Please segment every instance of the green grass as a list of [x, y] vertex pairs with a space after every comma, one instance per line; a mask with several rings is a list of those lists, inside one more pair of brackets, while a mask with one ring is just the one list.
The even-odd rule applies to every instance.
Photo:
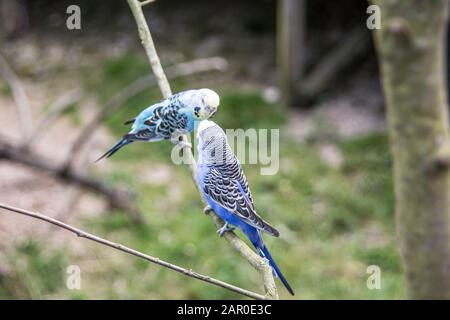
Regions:
[[[378, 134], [347, 140], [333, 140], [344, 156], [344, 166], [336, 170], [321, 163], [314, 140], [307, 144], [298, 144], [285, 136], [283, 126], [287, 118], [286, 111], [282, 107], [265, 103], [257, 92], [236, 89], [221, 92], [221, 106], [214, 120], [225, 128], [281, 128], [280, 157], [280, 171], [274, 176], [261, 176], [259, 165], [245, 165], [244, 169], [252, 189], [257, 211], [281, 231], [281, 238], [265, 237], [267, 245], [300, 299], [400, 299], [404, 297], [402, 270], [399, 256], [395, 245], [393, 192], [390, 155], [386, 136]], [[112, 165], [105, 174], [109, 183], [123, 183], [139, 193], [138, 205], [144, 214], [148, 224], [135, 226], [120, 212], [112, 212], [99, 217], [81, 220], [84, 228], [112, 240], [171, 262], [251, 290], [262, 292], [259, 277], [245, 261], [222, 239], [217, 236], [209, 218], [203, 214], [199, 196], [192, 183], [186, 167], [173, 165], [170, 160], [171, 142], [161, 142], [150, 144], [132, 144], [107, 161]], [[141, 260], [95, 246], [91, 246], [81, 253], [55, 251], [52, 265], [42, 262], [42, 253], [28, 249], [28, 259], [36, 260], [29, 277], [40, 277], [47, 268], [53, 275], [47, 280], [36, 281], [33, 297], [45, 297], [49, 295], [73, 299], [90, 299], [94, 298], [143, 299], [231, 299], [240, 297], [227, 291], [183, 276]], [[147, 61], [135, 56], [127, 56], [107, 63], [85, 80], [87, 87], [93, 88], [101, 101], [106, 102], [115, 91], [148, 72]], [[158, 89], [154, 88], [131, 99], [105, 122], [111, 133], [118, 138], [128, 130], [121, 122], [133, 117], [143, 108], [160, 99]], [[82, 290], [74, 292], [66, 289], [60, 277], [65, 267], [64, 260], [80, 265], [82, 272]], [[382, 272], [382, 290], [369, 290], [366, 286], [367, 275], [366, 270], [369, 265], [379, 265]], [[187, 89], [189, 83], [182, 81], [173, 81], [174, 91]], [[279, 289], [282, 298], [291, 298], [280, 284]], [[18, 250], [18, 255], [23, 256], [23, 250]]]
[[11, 88], [7, 85], [7, 83], [1, 80], [0, 81], [0, 95], [9, 96], [13, 95], [12, 94]]
[[45, 250], [41, 244], [32, 240], [24, 240], [16, 246], [14, 253], [8, 252], [7, 258], [12, 271], [5, 276], [0, 276], [0, 299], [17, 298], [40, 299], [51, 296], [63, 287], [65, 282], [64, 277], [66, 262], [66, 257], [62, 250], [58, 249], [49, 250]]

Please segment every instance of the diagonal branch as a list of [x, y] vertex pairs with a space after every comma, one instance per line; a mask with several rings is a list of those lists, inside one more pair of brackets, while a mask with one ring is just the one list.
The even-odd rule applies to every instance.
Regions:
[[168, 81], [161, 64], [157, 53], [154, 44], [149, 28], [146, 22], [144, 14], [141, 7], [149, 1], [143, 2], [138, 1], [140, 0], [127, 0], [129, 5], [137, 24], [140, 39], [145, 50], [149, 61], [158, 84], [164, 99], [172, 95], [172, 92]]
[[27, 141], [28, 137], [30, 136], [30, 132], [32, 123], [31, 110], [30, 102], [21, 81], [10, 66], [4, 57], [0, 53], [0, 76], [2, 76], [10, 88], [17, 107], [18, 114], [20, 123], [20, 128], [22, 136], [23, 141]]
[[134, 222], [142, 223], [142, 217], [132, 201], [134, 195], [127, 190], [120, 188], [113, 187], [106, 183], [79, 172], [72, 168], [66, 169], [58, 164], [55, 164], [48, 159], [44, 158], [37, 154], [30, 151], [26, 151], [22, 148], [13, 145], [0, 138], [0, 161], [6, 160], [18, 163], [38, 170], [49, 174], [60, 180], [76, 185], [90, 191], [104, 196], [107, 200], [110, 206], [117, 209], [124, 210]]
[[[171, 89], [162, 67], [153, 42], [149, 28], [142, 10], [142, 2], [135, 0], [127, 0], [137, 24], [139, 35], [148, 57], [159, 86], [161, 90], [163, 97], [167, 98], [171, 96]], [[278, 295], [277, 290], [271, 269], [266, 259], [262, 258], [251, 250], [243, 241], [232, 232], [226, 232], [225, 237], [230, 244], [262, 275], [266, 298], [271, 299], [278, 299]], [[196, 178], [196, 163], [191, 150], [189, 147], [183, 147], [183, 154], [185, 161], [188, 165], [194, 184], [199, 189]], [[220, 227], [224, 223], [211, 208], [207, 208], [204, 212], [209, 213], [216, 226]], [[185, 134], [182, 139], [186, 141], [189, 139]], [[207, 205], [205, 200], [202, 196], [202, 201]]]
[[156, 1], [154, 0], [142, 0], [144, 1], [140, 1], [139, 3], [141, 7], [142, 7], [150, 3]]
[[8, 211], [17, 213], [49, 223], [73, 233], [79, 237], [87, 239], [112, 248], [143, 259], [150, 262], [175, 271], [190, 277], [212, 284], [248, 297], [261, 300], [266, 298], [262, 295], [258, 294], [238, 287], [216, 279], [195, 272], [162, 260], [156, 257], [151, 256], [125, 246], [102, 238], [90, 233], [84, 231], [73, 226], [39, 213], [26, 210], [7, 205], [0, 202], [0, 208]]
[[45, 131], [45, 129], [49, 127], [51, 123], [55, 121], [61, 114], [76, 103], [81, 99], [83, 95], [83, 91], [79, 88], [75, 88], [65, 93], [56, 99], [56, 100], [50, 107], [48, 112], [42, 117], [38, 123], [33, 129], [27, 142], [25, 147], [32, 145]]

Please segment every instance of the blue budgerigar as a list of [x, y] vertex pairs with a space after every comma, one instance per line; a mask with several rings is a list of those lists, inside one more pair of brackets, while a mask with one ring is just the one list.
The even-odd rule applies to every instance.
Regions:
[[116, 144], [97, 160], [98, 161], [106, 157], [110, 157], [122, 147], [135, 141], [153, 142], [167, 139], [171, 139], [176, 144], [181, 134], [185, 134], [193, 131], [196, 122], [207, 119], [216, 113], [220, 100], [218, 94], [212, 90], [204, 88], [205, 89], [189, 90], [175, 94], [168, 98], [143, 110], [135, 119], [125, 122], [125, 124], [132, 124], [132, 128], [130, 132], [125, 135]]
[[276, 237], [280, 236], [279, 232], [256, 213], [251, 193], [245, 176], [238, 159], [233, 152], [222, 129], [212, 121], [206, 120], [199, 124], [197, 133], [198, 143], [198, 160], [197, 177], [198, 183], [208, 203], [212, 208], [225, 222], [224, 227], [217, 231], [221, 234], [232, 229], [229, 225], [239, 227], [249, 239], [256, 249], [259, 255], [267, 259], [272, 267], [274, 272], [280, 279], [291, 295], [295, 294], [270, 254], [260, 234], [264, 232]]

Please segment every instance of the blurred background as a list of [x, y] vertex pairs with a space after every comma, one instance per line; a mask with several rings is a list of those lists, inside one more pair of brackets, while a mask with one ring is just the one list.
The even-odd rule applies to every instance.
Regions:
[[[285, 1], [285, 10], [276, 0], [253, 1], [205, 1], [159, 0], [144, 8], [162, 63], [168, 74], [174, 92], [192, 88], [210, 87], [221, 95], [221, 107], [214, 120], [225, 128], [280, 128], [280, 171], [274, 176], [261, 176], [260, 165], [244, 165], [258, 212], [281, 231], [281, 238], [265, 237], [268, 247], [300, 299], [401, 299], [405, 297], [401, 263], [395, 240], [394, 203], [391, 163], [377, 61], [370, 32], [366, 26], [368, 3], [364, 1]], [[137, 34], [136, 26], [126, 1], [26, 1], [0, 0], [0, 201], [22, 208], [39, 211], [103, 237], [196, 271], [251, 290], [263, 292], [259, 276], [216, 232], [209, 218], [202, 214], [202, 204], [185, 166], [176, 166], [169, 161], [172, 143], [133, 144], [105, 162], [92, 162], [129, 129], [121, 124], [147, 106], [162, 99], [159, 90], [149, 75], [151, 70]], [[231, 292], [188, 278], [147, 262], [75, 237], [66, 232], [26, 217], [0, 213], [0, 299], [223, 299], [240, 298]], [[79, 266], [82, 273], [81, 291], [66, 288], [66, 268], [71, 265]], [[378, 265], [382, 272], [382, 289], [369, 291], [366, 284], [368, 265]], [[71, 3], [81, 7], [81, 30], [68, 30], [66, 9]], [[291, 298], [279, 282], [281, 298]]]

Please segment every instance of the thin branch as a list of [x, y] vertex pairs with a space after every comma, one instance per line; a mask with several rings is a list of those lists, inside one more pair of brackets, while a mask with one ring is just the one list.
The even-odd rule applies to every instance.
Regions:
[[0, 53], [0, 74], [6, 82], [11, 89], [13, 97], [15, 101], [17, 108], [20, 124], [20, 129], [23, 141], [27, 141], [28, 137], [30, 136], [30, 132], [32, 125], [31, 108], [29, 100], [21, 81], [10, 66], [4, 57]]
[[83, 93], [81, 89], [77, 88], [69, 91], [63, 94], [59, 97], [56, 100], [50, 107], [48, 112], [43, 116], [39, 122], [32, 131], [32, 132], [27, 142], [27, 145], [32, 145], [41, 134], [45, 131], [44, 129], [48, 128], [51, 123], [58, 118], [58, 116], [82, 98]]
[[142, 10], [142, 2], [135, 0], [127, 0], [137, 24], [140, 39], [145, 50], [154, 74], [158, 84], [163, 96], [166, 98], [172, 95], [171, 89], [168, 81], [160, 62], [159, 57], [156, 52], [153, 40], [148, 26], [146, 22], [144, 14]]
[[140, 1], [140, 6], [142, 7], [146, 5], [155, 1], [156, 0], [142, 0], [144, 1]]
[[161, 266], [175, 271], [185, 275], [223, 288], [248, 297], [260, 300], [265, 299], [264, 296], [244, 289], [193, 271], [170, 263], [162, 260], [156, 257], [151, 256], [125, 246], [102, 238], [90, 233], [84, 231], [73, 226], [39, 213], [25, 210], [4, 204], [0, 202], [0, 208], [8, 211], [17, 213], [49, 223], [73, 233], [79, 237], [87, 239], [112, 248], [140, 258]]
[[[140, 38], [150, 61], [154, 73], [164, 98], [171, 97], [171, 89], [162, 67], [153, 42], [151, 36], [150, 31], [141, 7], [138, 0], [127, 0], [137, 23]], [[247, 259], [250, 264], [261, 274], [263, 280], [265, 292], [265, 297], [269, 299], [278, 299], [278, 294], [274, 279], [271, 270], [267, 260], [257, 255], [238, 237], [233, 232], [229, 232], [224, 235], [230, 244], [231, 243], [234, 249], [241, 253], [242, 256]], [[196, 163], [191, 150], [189, 147], [183, 147], [183, 155], [188, 166], [195, 186], [199, 189], [196, 177]], [[209, 208], [204, 212], [209, 211], [214, 223], [218, 226], [224, 223], [211, 208]], [[183, 139], [186, 142], [189, 138], [184, 134]], [[203, 196], [201, 196], [203, 202], [207, 205]]]
[[[157, 85], [157, 81], [153, 75], [148, 75], [134, 81], [130, 84], [122, 89], [109, 100], [102, 109], [100, 109], [81, 131], [68, 151], [65, 162], [65, 167], [70, 167], [76, 158], [79, 152], [92, 135], [95, 130], [99, 127], [104, 119], [122, 106], [132, 97], [152, 86]], [[174, 65], [167, 68], [167, 77], [170, 79], [214, 70], [221, 71], [225, 70], [228, 65], [227, 61], [221, 57], [210, 57], [186, 62]]]

